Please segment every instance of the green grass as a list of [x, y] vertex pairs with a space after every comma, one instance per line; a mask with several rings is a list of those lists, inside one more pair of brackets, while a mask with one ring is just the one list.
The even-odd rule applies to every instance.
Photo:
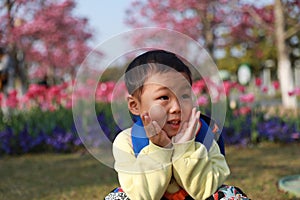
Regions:
[[18, 157], [5, 157], [0, 160], [0, 199], [11, 200], [22, 200], [31, 199], [48, 200], [59, 199], [63, 200], [68, 199], [103, 199], [104, 194], [116, 187], [117, 183], [117, 177], [115, 172], [111, 169], [101, 164], [91, 156], [87, 155], [73, 154], [41, 154], [37, 155], [25, 155]]
[[296, 174], [300, 174], [300, 143], [288, 144], [279, 144], [266, 143], [250, 148], [237, 148], [233, 147], [227, 148], [227, 160], [231, 170], [231, 175], [227, 182], [229, 184], [235, 185], [243, 189], [251, 199], [270, 199], [274, 200], [297, 199], [285, 193], [278, 190], [277, 184], [278, 180], [284, 176]]
[[[117, 176], [113, 169], [103, 165], [91, 156], [87, 154], [34, 154], [18, 156], [5, 156], [0, 158], [0, 199], [7, 200], [32, 200], [37, 199], [41, 200], [56, 199], [61, 200], [102, 199], [111, 190], [118, 185], [117, 180]], [[225, 184], [230, 184], [238, 186], [244, 190], [251, 199], [270, 199], [274, 200], [291, 199], [287, 194], [278, 190], [277, 185], [277, 181], [283, 176], [295, 174], [300, 174], [300, 143], [286, 145], [278, 144], [265, 143], [254, 147], [248, 148], [226, 147], [228, 163], [231, 169], [231, 175]]]

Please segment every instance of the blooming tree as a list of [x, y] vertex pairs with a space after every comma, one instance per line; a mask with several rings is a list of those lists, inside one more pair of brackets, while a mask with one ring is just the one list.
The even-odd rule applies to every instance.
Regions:
[[217, 45], [221, 45], [222, 41], [218, 40], [216, 31], [224, 25], [223, 20], [229, 11], [223, 8], [229, 8], [225, 1], [211, 0], [205, 0], [201, 1], [195, 0], [165, 0], [161, 1], [155, 0], [149, 0], [145, 1], [134, 1], [127, 11], [127, 16], [126, 23], [134, 27], [157, 26], [159, 27], [172, 29], [186, 34], [203, 44], [212, 55]]
[[71, 13], [76, 3], [72, 0], [37, 0], [33, 1], [15, 0], [6, 0], [0, 2], [0, 47], [8, 59], [6, 67], [8, 72], [8, 86], [14, 89], [14, 82], [15, 78], [20, 79], [25, 89], [29, 75], [42, 78], [47, 78], [47, 83], [52, 84], [57, 80], [61, 79], [64, 74], [74, 75], [76, 67], [81, 63], [89, 50], [87, 42], [92, 36], [89, 28], [87, 19], [76, 17]]
[[[294, 90], [294, 86], [293, 75], [290, 57], [290, 46], [288, 46], [288, 42], [293, 36], [299, 39], [297, 35], [300, 31], [300, 2], [296, 0], [280, 1], [282, 0], [274, 0], [273, 4], [265, 6], [261, 8], [257, 8], [253, 5], [249, 4], [243, 5], [239, 10], [241, 11], [239, 16], [244, 18], [244, 20], [234, 28], [239, 31], [233, 31], [232, 34], [236, 41], [244, 37], [244, 41], [256, 41], [262, 39], [267, 42], [269, 46], [275, 46], [276, 52], [275, 58], [277, 61], [277, 73], [280, 84], [283, 105], [287, 108], [296, 108], [297, 104], [296, 97], [288, 94]], [[263, 54], [264, 51], [267, 52], [266, 48], [263, 49], [255, 48], [257, 58], [262, 58], [257, 54]]]
[[[275, 0], [274, 12], [275, 16], [275, 31], [277, 51], [278, 67], [278, 75], [281, 85], [280, 83], [281, 88], [283, 105], [290, 108], [296, 108], [297, 104], [296, 97], [288, 95], [290, 91], [294, 90], [294, 84], [292, 74], [291, 64], [288, 53], [288, 48], [286, 44], [287, 39], [288, 39], [295, 34], [300, 32], [300, 2], [296, 0], [288, 1], [287, 0], [285, 8], [280, 0]], [[289, 21], [294, 23], [292, 25], [287, 23]], [[288, 19], [290, 20], [286, 20], [288, 15]]]
[[169, 28], [186, 34], [203, 44], [212, 56], [217, 56], [216, 51], [221, 50], [226, 50], [229, 57], [228, 52], [232, 53], [237, 51], [239, 61], [250, 50], [254, 52], [249, 59], [255, 60], [260, 59], [262, 63], [266, 58], [274, 57], [274, 53], [273, 48], [266, 49], [267, 46], [275, 46], [277, 51], [278, 71], [278, 76], [280, 83], [283, 105], [286, 107], [296, 107], [296, 98], [288, 95], [288, 92], [294, 90], [290, 59], [289, 61], [288, 49], [285, 43], [292, 36], [299, 33], [300, 11], [300, 3], [296, 0], [286, 0], [288, 1], [274, 0], [274, 4], [263, 4], [262, 2], [242, 1], [239, 0], [233, 1], [224, 0], [220, 1], [214, 1], [205, 0], [201, 1], [193, 0], [165, 0], [161, 1], [155, 0], [149, 0], [143, 1], [135, 0], [127, 12], [126, 23], [134, 27], [158, 26], [164, 28]]

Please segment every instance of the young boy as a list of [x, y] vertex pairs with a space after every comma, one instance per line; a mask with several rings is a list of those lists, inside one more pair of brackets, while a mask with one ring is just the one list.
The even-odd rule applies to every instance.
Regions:
[[[128, 108], [135, 122], [132, 127], [121, 132], [116, 138], [113, 144], [113, 152], [115, 160], [115, 166], [121, 187], [114, 190], [104, 199], [143, 199], [147, 200], [172, 199], [219, 199], [226, 196], [226, 190], [235, 191], [242, 199], [244, 195], [233, 187], [220, 187], [230, 173], [226, 160], [222, 154], [216, 141], [212, 140], [210, 144], [203, 144], [203, 137], [211, 130], [205, 122], [200, 119], [200, 112], [196, 110], [196, 106], [193, 102], [191, 73], [188, 67], [175, 54], [161, 50], [151, 50], [137, 57], [129, 64], [125, 74], [125, 82], [129, 93], [128, 102]], [[221, 190], [223, 195], [218, 197]], [[202, 134], [202, 141], [198, 138]]]

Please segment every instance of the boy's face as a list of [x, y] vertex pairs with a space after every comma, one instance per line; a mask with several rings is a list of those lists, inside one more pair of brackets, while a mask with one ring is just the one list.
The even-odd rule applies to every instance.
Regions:
[[176, 135], [180, 129], [181, 125], [188, 120], [192, 110], [193, 106], [192, 90], [190, 85], [185, 74], [174, 71], [169, 71], [171, 72], [156, 73], [151, 76], [145, 81], [138, 105], [139, 111], [139, 115], [148, 112], [150, 116], [153, 121], [157, 121], [162, 128], [167, 134], [170, 138]]

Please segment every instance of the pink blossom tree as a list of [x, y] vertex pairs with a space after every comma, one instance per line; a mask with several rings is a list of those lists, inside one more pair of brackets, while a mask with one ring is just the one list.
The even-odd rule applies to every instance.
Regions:
[[[278, 63], [278, 76], [280, 83], [283, 105], [287, 108], [296, 108], [296, 101], [295, 97], [287, 95], [289, 91], [293, 90], [294, 86], [291, 68], [291, 63], [289, 59], [287, 41], [300, 31], [300, 4], [298, 0], [286, 0], [288, 1], [274, 0], [273, 4], [266, 5], [261, 2], [248, 1], [208, 0], [164, 0], [160, 1], [156, 0], [145, 0], [147, 1], [135, 0], [127, 11], [126, 22], [133, 27], [139, 27], [156, 26], [164, 28], [169, 28], [186, 34], [202, 44], [216, 60], [216, 50], [226, 50], [228, 56], [228, 52], [232, 52], [233, 48], [237, 49], [238, 53], [243, 54], [237, 58], [239, 59], [244, 56], [243, 51], [253, 51], [249, 59], [255, 60], [259, 59], [263, 63], [265, 58], [269, 58], [275, 56]], [[277, 56], [272, 50], [277, 50]], [[276, 48], [265, 48], [272, 47]]]
[[163, 28], [167, 28], [175, 30], [188, 35], [189, 36], [203, 44], [212, 55], [217, 45], [221, 45], [215, 33], [216, 30], [224, 25], [223, 21], [229, 11], [224, 8], [228, 8], [226, 1], [212, 0], [204, 0], [200, 1], [196, 0], [164, 0], [160, 1], [156, 0], [148, 0], [146, 1], [134, 1], [127, 11], [127, 17], [125, 21], [127, 24], [135, 28], [151, 26], [157, 26]]
[[[297, 101], [295, 96], [288, 95], [290, 91], [294, 91], [294, 86], [292, 66], [290, 55], [291, 49], [288, 44], [290, 39], [294, 36], [299, 39], [300, 27], [300, 2], [296, 0], [290, 0], [286, 1], [278, 0], [274, 0], [273, 4], [268, 5], [261, 8], [257, 8], [251, 4], [247, 4], [238, 9], [240, 11], [240, 15], [245, 19], [235, 27], [235, 31], [231, 32], [236, 41], [246, 36], [243, 41], [253, 41], [261, 39], [267, 42], [270, 47], [275, 47], [276, 53], [274, 58], [277, 62], [277, 74], [280, 84], [279, 84], [281, 92], [283, 106], [287, 108], [297, 108]], [[268, 52], [266, 48], [262, 49], [254, 48], [257, 54], [258, 53]], [[255, 57], [259, 59], [259, 56]]]
[[53, 84], [61, 79], [64, 74], [75, 75], [76, 68], [83, 60], [90, 49], [87, 42], [92, 36], [87, 19], [74, 16], [72, 12], [75, 6], [74, 0], [31, 0], [27, 1], [23, 0], [4, 0], [0, 2], [0, 47], [3, 51], [3, 55], [7, 57], [6, 61], [6, 70], [8, 74], [8, 89], [14, 88], [16, 79], [20, 80], [24, 92], [29, 78], [46, 78], [47, 84]]

